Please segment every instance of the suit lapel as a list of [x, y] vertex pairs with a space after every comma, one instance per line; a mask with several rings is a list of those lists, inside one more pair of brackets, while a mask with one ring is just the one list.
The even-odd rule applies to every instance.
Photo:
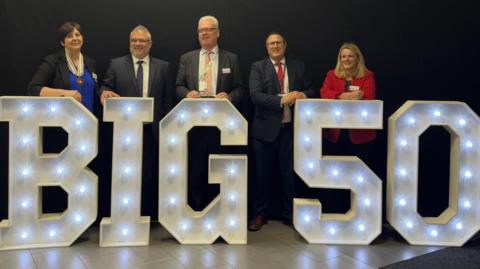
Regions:
[[289, 92], [293, 89], [295, 89], [294, 85], [296, 74], [296, 70], [294, 65], [287, 59], [286, 58], [285, 64], [286, 62], [286, 67], [288, 78], [288, 84]]
[[149, 76], [148, 81], [148, 97], [152, 97], [153, 80], [154, 81], [155, 81], [155, 77], [157, 65], [156, 64], [149, 55]]
[[125, 59], [125, 68], [132, 84], [134, 91], [132, 96], [138, 96], [138, 92], [139, 92], [137, 88], [136, 80], [134, 72], [133, 59], [132, 61], [131, 55], [127, 55]]
[[93, 77], [93, 74], [95, 71], [93, 67], [93, 62], [88, 59], [90, 58], [86, 58], [84, 55], [84, 64], [86, 68], [92, 75]]
[[192, 89], [197, 89], [199, 86], [199, 79], [198, 75], [199, 71], [199, 64], [200, 50], [197, 50], [193, 55], [192, 63], [193, 63], [191, 67], [191, 72], [194, 76], [192, 77], [194, 78], [193, 85]]
[[222, 75], [222, 67], [225, 66], [226, 68], [225, 60], [225, 56], [219, 48], [218, 53], [218, 61], [217, 78], [216, 89], [225, 90], [223, 86]]
[[275, 94], [279, 94], [280, 92], [280, 84], [278, 80], [277, 73], [273, 64], [269, 57], [265, 60], [266, 70], [268, 75], [269, 73], [270, 79], [274, 81], [275, 89], [276, 90]]
[[62, 66], [60, 69], [62, 80], [67, 89], [70, 89], [71, 85], [70, 86], [69, 74], [69, 70], [65, 54], [65, 52], [63, 52], [60, 57], [60, 61]]

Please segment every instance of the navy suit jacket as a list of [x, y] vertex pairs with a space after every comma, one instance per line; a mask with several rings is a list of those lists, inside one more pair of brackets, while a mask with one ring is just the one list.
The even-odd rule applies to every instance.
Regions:
[[[173, 86], [169, 64], [168, 62], [150, 56], [149, 68], [148, 97], [154, 97], [154, 122], [153, 126], [155, 134], [158, 134], [158, 122], [169, 112], [173, 105]], [[123, 97], [140, 97], [138, 94], [132, 56], [130, 54], [118, 58], [112, 59], [104, 77], [101, 91], [106, 90], [111, 90]]]
[[[252, 64], [249, 80], [250, 94], [251, 100], [255, 107], [255, 111], [251, 133], [251, 136], [259, 140], [270, 142], [274, 141], [278, 135], [281, 127], [281, 113], [282, 109], [280, 105], [281, 97], [277, 95], [280, 93], [280, 86], [274, 66], [269, 57]], [[315, 92], [307, 75], [304, 63], [286, 57], [286, 66], [288, 77], [289, 91], [298, 91], [302, 92], [308, 97], [315, 97]], [[292, 112], [292, 122], [294, 117]]]
[[[228, 94], [232, 103], [236, 105], [241, 101], [243, 95], [242, 84], [242, 79], [238, 62], [237, 55], [225, 50], [219, 49], [218, 75], [217, 76], [217, 93], [224, 92]], [[181, 57], [179, 63], [179, 68], [176, 79], [176, 95], [179, 100], [183, 98], [192, 90], [198, 90], [198, 75], [199, 65], [200, 49], [199, 49], [185, 53]], [[222, 72], [229, 67], [230, 72]]]

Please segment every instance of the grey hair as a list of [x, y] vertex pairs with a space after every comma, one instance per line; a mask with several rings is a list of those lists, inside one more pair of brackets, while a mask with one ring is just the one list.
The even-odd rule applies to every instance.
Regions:
[[209, 20], [213, 21], [213, 22], [215, 26], [215, 28], [219, 29], [219, 24], [218, 20], [214, 16], [208, 15], [206, 16], [204, 16], [199, 19], [198, 23], [199, 23], [204, 20]]
[[152, 40], [152, 39], [150, 31], [146, 27], [142, 25], [139, 25], [134, 28], [133, 29], [130, 33], [130, 34], [137, 31], [145, 32], [150, 40]]

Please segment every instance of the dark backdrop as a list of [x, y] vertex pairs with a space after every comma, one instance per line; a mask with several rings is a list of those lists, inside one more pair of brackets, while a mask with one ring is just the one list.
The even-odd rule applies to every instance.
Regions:
[[[0, 44], [1, 73], [0, 95], [24, 95], [26, 86], [44, 56], [60, 49], [57, 33], [58, 26], [65, 21], [77, 21], [82, 25], [85, 41], [83, 52], [96, 60], [100, 77], [105, 72], [109, 59], [128, 53], [128, 36], [131, 29], [140, 23], [151, 30], [154, 41], [151, 54], [171, 62], [175, 73], [180, 55], [198, 46], [196, 38], [196, 24], [199, 17], [210, 14], [219, 18], [221, 31], [220, 46], [238, 54], [246, 86], [250, 64], [266, 55], [264, 44], [265, 35], [272, 30], [282, 31], [288, 40], [287, 54], [305, 62], [315, 87], [319, 88], [327, 71], [335, 65], [338, 48], [344, 41], [351, 41], [359, 45], [365, 55], [367, 65], [375, 74], [378, 99], [384, 100], [384, 130], [379, 132], [371, 167], [385, 182], [386, 158], [386, 122], [389, 116], [407, 100], [455, 100], [467, 102], [475, 112], [480, 113], [480, 105], [476, 92], [480, 87], [477, 74], [479, 70], [479, 25], [474, 1], [457, 0], [435, 1], [403, 1], [299, 0], [295, 1], [277, 0], [147, 0], [125, 1], [113, 0], [53, 1], [4, 0], [0, 5], [0, 29], [2, 37]], [[449, 139], [445, 132], [432, 130], [422, 138], [421, 161], [420, 207], [433, 208], [425, 214], [438, 214], [447, 203], [448, 189], [448, 157]], [[8, 131], [6, 123], [0, 123], [0, 220], [6, 216], [7, 156]], [[241, 112], [249, 119], [252, 112], [247, 95]], [[444, 194], [437, 195], [428, 188], [435, 188]], [[448, 156], [439, 160], [433, 156]]]

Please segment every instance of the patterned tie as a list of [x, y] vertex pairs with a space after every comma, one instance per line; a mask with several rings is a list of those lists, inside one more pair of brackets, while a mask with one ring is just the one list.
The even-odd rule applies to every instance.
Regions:
[[139, 60], [138, 62], [137, 60], [138, 67], [136, 76], [137, 80], [136, 82], [137, 84], [137, 94], [139, 97], [143, 97], [143, 69], [142, 64], [145, 62], [141, 60]]
[[207, 96], [211, 96], [212, 94], [212, 90], [213, 86], [212, 81], [212, 66], [210, 56], [213, 52], [211, 51], [206, 51], [205, 54], [205, 68], [204, 66], [205, 77], [206, 89], [204, 94]]

